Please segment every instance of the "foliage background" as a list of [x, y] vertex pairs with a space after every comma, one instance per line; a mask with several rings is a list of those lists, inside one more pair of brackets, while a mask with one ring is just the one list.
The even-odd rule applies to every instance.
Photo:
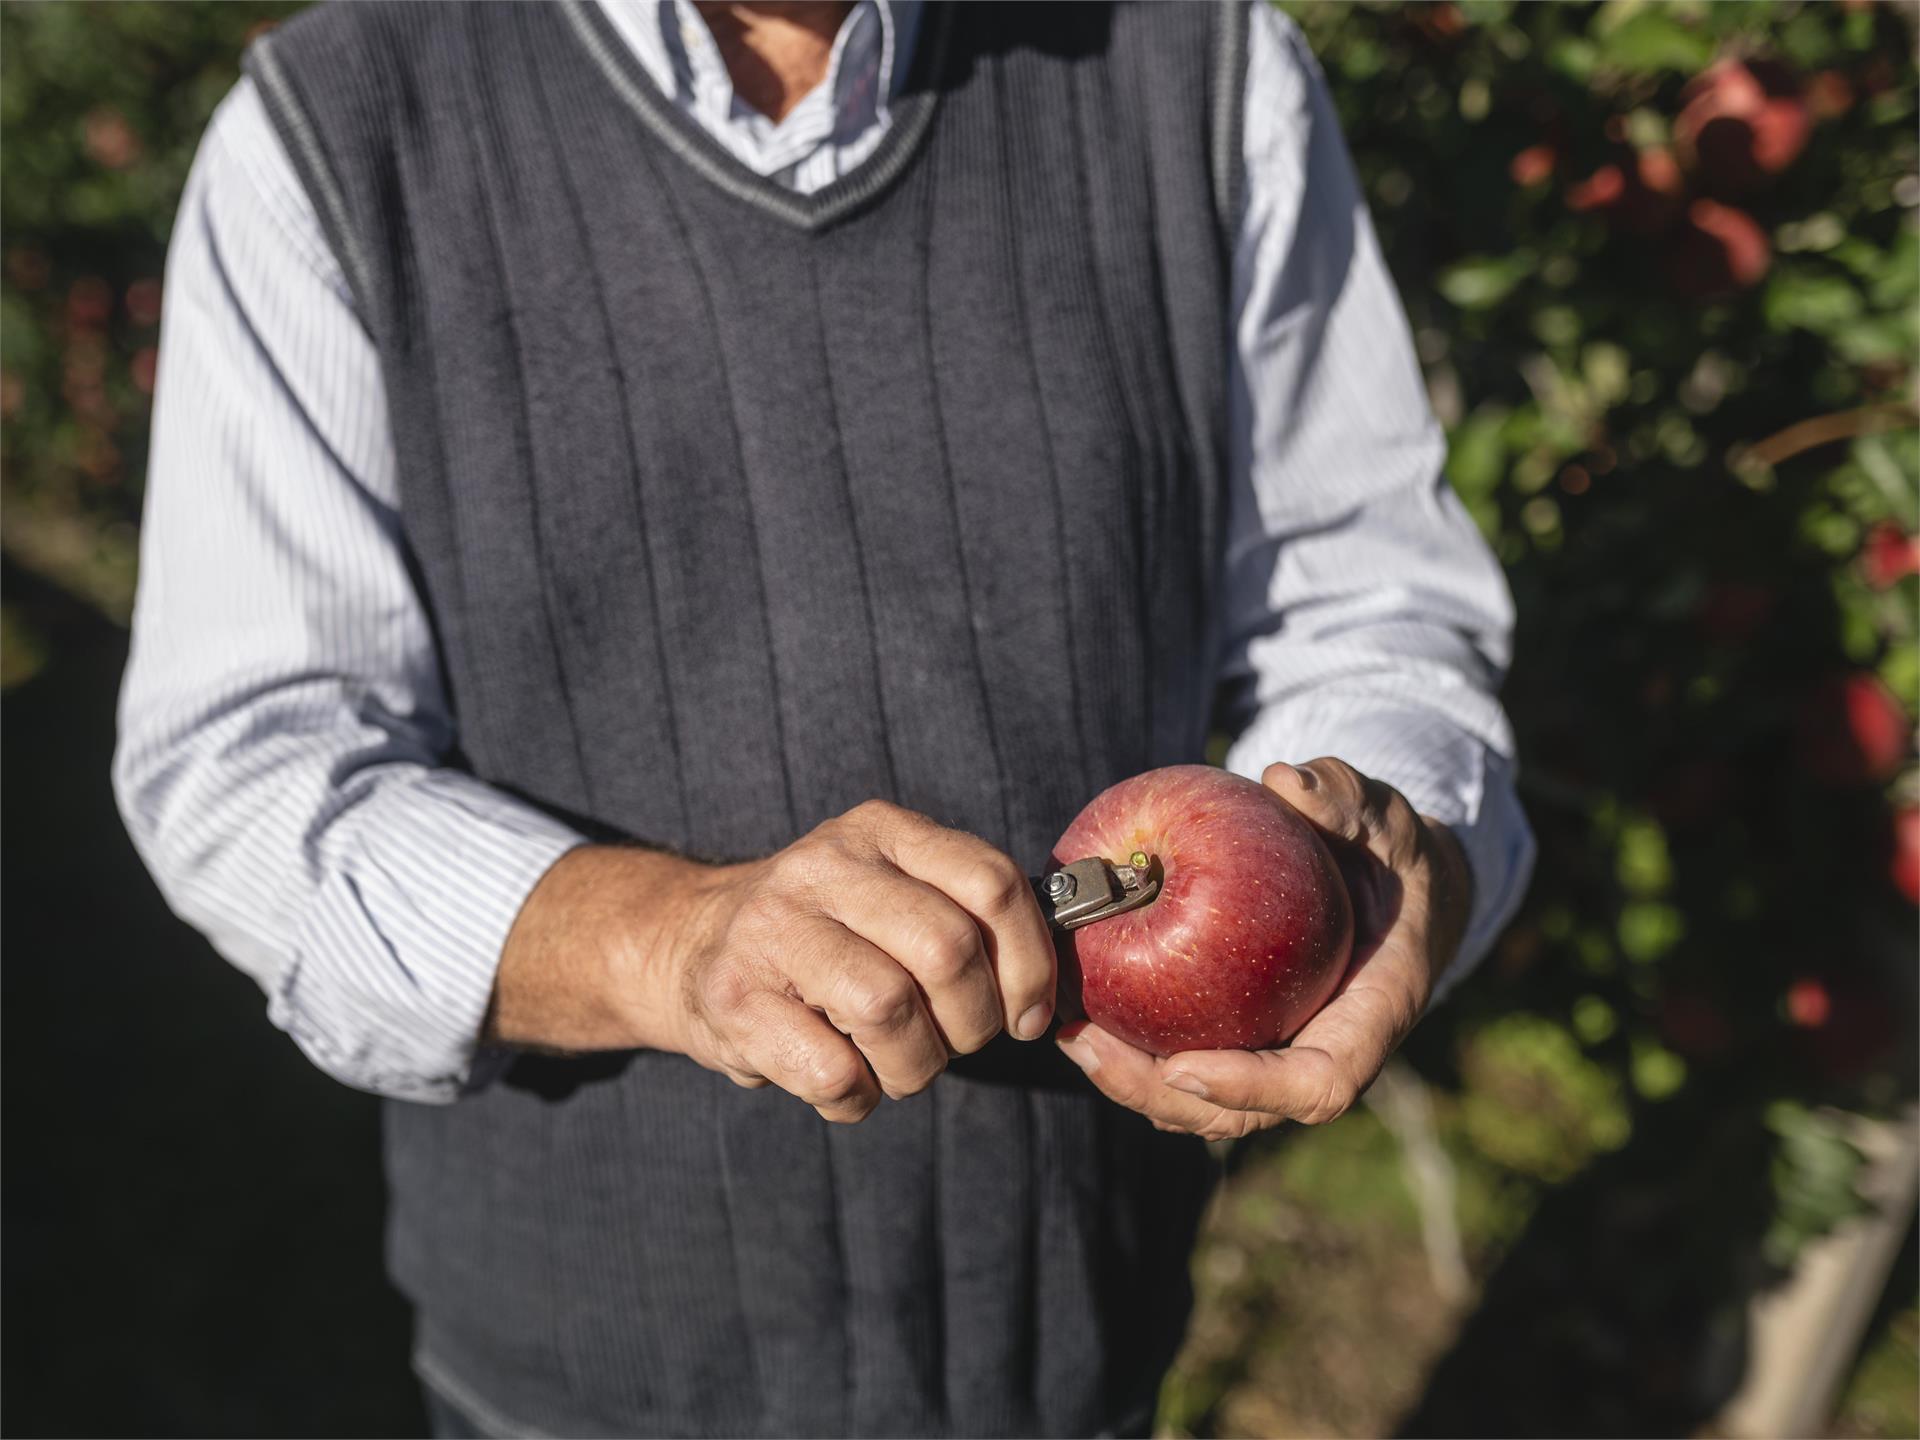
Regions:
[[[1854, 1207], [1855, 1153], [1826, 1106], [1889, 1114], [1912, 1096], [1920, 787], [1913, 768], [1920, 451], [1914, 425], [1920, 256], [1912, 6], [1754, 1], [1524, 5], [1469, 0], [1428, 5], [1290, 3], [1326, 69], [1452, 445], [1451, 478], [1507, 564], [1523, 622], [1509, 692], [1542, 859], [1529, 901], [1483, 976], [1428, 1021], [1373, 1106], [1331, 1129], [1242, 1149], [1196, 1265], [1202, 1304], [1161, 1420], [1173, 1433], [1685, 1433], [1707, 1422], [1740, 1374], [1746, 1301]], [[404, 1367], [404, 1312], [376, 1273], [378, 1191], [371, 1106], [310, 1074], [259, 1020], [256, 996], [163, 913], [118, 831], [105, 790], [112, 688], [124, 651], [166, 235], [195, 142], [250, 32], [286, 6], [8, 2], [0, 12], [0, 551], [4, 552], [6, 907], [6, 1394], [15, 1430], [385, 1432], [419, 1423]], [[1912, 1242], [1843, 1402], [1834, 1434], [1916, 1433]], [[1461, 1270], [1437, 1262], [1410, 1156], [1451, 1164]]]

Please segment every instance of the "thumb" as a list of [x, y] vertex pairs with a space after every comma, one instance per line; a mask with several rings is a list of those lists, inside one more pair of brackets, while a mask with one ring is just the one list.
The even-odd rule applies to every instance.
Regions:
[[1344, 761], [1323, 757], [1300, 766], [1282, 762], [1267, 766], [1262, 776], [1263, 785], [1291, 805], [1321, 833], [1355, 907], [1357, 919], [1365, 931], [1392, 909], [1393, 885], [1386, 869], [1393, 855], [1375, 809], [1369, 781]]
[[1299, 1046], [1261, 1052], [1205, 1051], [1172, 1055], [1158, 1062], [1162, 1083], [1230, 1110], [1263, 1112], [1310, 1124], [1324, 1124], [1340, 1116], [1353, 1104], [1361, 1088], [1347, 1065], [1326, 1049]]
[[1348, 842], [1365, 844], [1370, 835], [1367, 814], [1369, 800], [1364, 779], [1352, 767], [1337, 759], [1323, 758], [1301, 765], [1279, 762], [1267, 767], [1262, 775], [1262, 784], [1285, 800], [1325, 832]]

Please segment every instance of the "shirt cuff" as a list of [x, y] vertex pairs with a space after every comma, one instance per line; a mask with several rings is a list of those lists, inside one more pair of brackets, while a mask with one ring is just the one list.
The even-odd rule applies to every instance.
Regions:
[[1418, 813], [1446, 825], [1462, 844], [1473, 879], [1473, 897], [1467, 929], [1455, 959], [1435, 982], [1429, 1005], [1438, 1003], [1479, 965], [1519, 905], [1532, 869], [1535, 843], [1517, 798], [1512, 762], [1480, 740], [1428, 711], [1373, 711], [1344, 713], [1330, 726], [1294, 715], [1263, 714], [1229, 749], [1225, 768], [1257, 780], [1267, 764], [1334, 756], [1399, 790]]
[[270, 1013], [315, 1063], [348, 1084], [394, 1098], [445, 1104], [489, 1078], [500, 1067], [475, 1064], [503, 945], [527, 897], [554, 862], [586, 838], [535, 809], [457, 771], [427, 771], [373, 785], [354, 811], [345, 836], [324, 855], [318, 888], [298, 927], [293, 961], [270, 1001]]

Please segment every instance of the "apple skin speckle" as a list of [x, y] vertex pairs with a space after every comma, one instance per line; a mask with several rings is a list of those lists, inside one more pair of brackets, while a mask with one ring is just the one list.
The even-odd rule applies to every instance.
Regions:
[[1086, 806], [1053, 848], [1055, 865], [1096, 854], [1121, 864], [1137, 849], [1158, 859], [1164, 879], [1160, 895], [1147, 906], [1069, 933], [1086, 1016], [1113, 1035], [1158, 1055], [1198, 1049], [1265, 1049], [1285, 1041], [1330, 999], [1351, 959], [1354, 929], [1352, 904], [1333, 859], [1315, 827], [1277, 794], [1252, 781], [1206, 765], [1182, 765], [1153, 770], [1111, 786]]

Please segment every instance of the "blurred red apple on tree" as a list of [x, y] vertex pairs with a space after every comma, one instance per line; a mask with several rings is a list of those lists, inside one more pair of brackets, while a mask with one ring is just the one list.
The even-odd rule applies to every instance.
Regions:
[[1920, 905], [1920, 809], [1909, 807], [1898, 811], [1894, 820], [1894, 851], [1889, 867], [1890, 875], [1896, 886], [1910, 903]]
[[1906, 576], [1920, 571], [1920, 537], [1907, 535], [1896, 522], [1882, 521], [1873, 526], [1863, 542], [1860, 558], [1864, 575], [1870, 585], [1877, 589], [1888, 588]]
[[1353, 907], [1336, 862], [1314, 825], [1263, 785], [1209, 766], [1185, 765], [1154, 770], [1112, 786], [1087, 805], [1054, 847], [1056, 864], [1097, 855], [1119, 864], [1143, 850], [1161, 870], [1161, 890], [1152, 903], [1069, 932], [1087, 1017], [1122, 1040], [1157, 1054], [1203, 1049], [1272, 1047], [1292, 1035], [1331, 998], [1350, 961], [1354, 935]]
[[1785, 170], [1804, 148], [1812, 121], [1793, 72], [1776, 61], [1723, 59], [1690, 83], [1683, 108], [1674, 123], [1673, 132], [1682, 157], [1710, 190], [1733, 194], [1750, 192]]
[[1679, 215], [1685, 186], [1681, 169], [1672, 151], [1662, 147], [1650, 147], [1638, 151], [1628, 179], [1627, 192], [1621, 208], [1623, 223], [1640, 234], [1653, 234], [1665, 228]]
[[1567, 188], [1564, 203], [1575, 213], [1601, 211], [1626, 230], [1647, 236], [1670, 227], [1679, 213], [1684, 192], [1684, 178], [1672, 152], [1660, 146], [1635, 151], [1630, 159], [1601, 166], [1590, 177]]
[[1802, 702], [1799, 718], [1799, 749], [1802, 765], [1817, 779], [1833, 785], [1854, 785], [1890, 779], [1906, 756], [1911, 732], [1903, 706], [1873, 672], [1860, 671], [1827, 679]]
[[1817, 1029], [1826, 1024], [1832, 1012], [1831, 996], [1824, 982], [1818, 978], [1803, 976], [1793, 981], [1786, 992], [1785, 1007], [1788, 1018], [1795, 1027], [1806, 1029]]
[[1557, 156], [1553, 147], [1546, 144], [1535, 144], [1524, 149], [1515, 155], [1509, 165], [1509, 175], [1515, 184], [1525, 187], [1541, 183], [1551, 176], [1556, 166]]
[[1587, 178], [1568, 187], [1565, 196], [1565, 203], [1568, 209], [1576, 213], [1608, 209], [1619, 202], [1625, 193], [1626, 185], [1625, 173], [1619, 165], [1609, 164], [1601, 167]]
[[1668, 273], [1678, 289], [1693, 297], [1710, 298], [1753, 286], [1766, 275], [1771, 263], [1771, 246], [1763, 229], [1744, 211], [1706, 199], [1693, 200], [1667, 254]]
[[1786, 995], [1787, 1016], [1797, 1031], [1792, 1040], [1821, 1076], [1832, 1082], [1848, 1082], [1866, 1073], [1889, 1054], [1900, 1038], [1899, 1007], [1886, 986], [1865, 975], [1841, 973], [1819, 978], [1804, 977], [1795, 981]]

